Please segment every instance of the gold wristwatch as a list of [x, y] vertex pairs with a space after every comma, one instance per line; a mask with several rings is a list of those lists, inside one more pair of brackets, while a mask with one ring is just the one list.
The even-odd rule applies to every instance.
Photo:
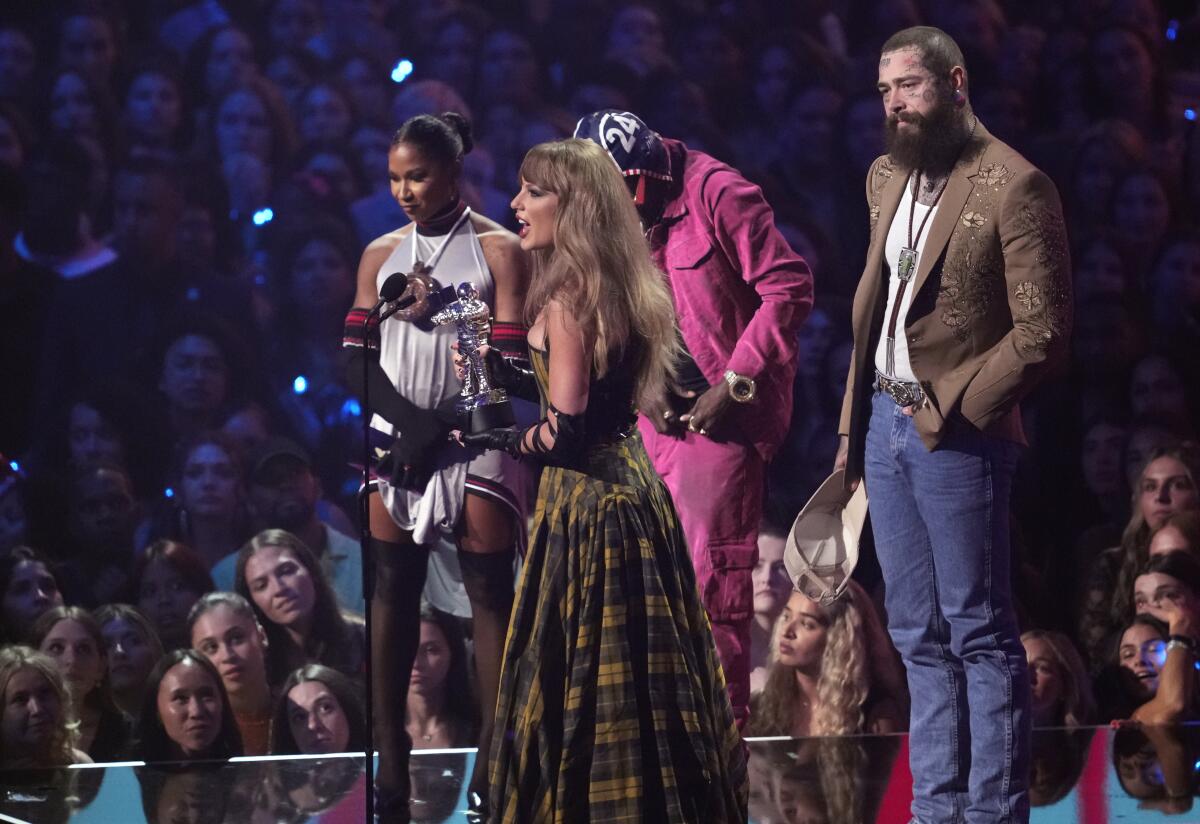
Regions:
[[724, 379], [727, 384], [731, 398], [738, 403], [747, 403], [752, 401], [756, 393], [756, 383], [754, 379], [739, 374], [731, 370], [725, 370]]

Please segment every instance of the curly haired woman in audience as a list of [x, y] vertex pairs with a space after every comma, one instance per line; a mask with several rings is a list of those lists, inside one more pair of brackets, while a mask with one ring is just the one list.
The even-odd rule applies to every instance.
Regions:
[[64, 681], [54, 661], [47, 656], [28, 647], [15, 645], [0, 648], [0, 696], [3, 700], [0, 728], [0, 769], [38, 769], [78, 763], [91, 763], [91, 758], [75, 747], [77, 733]]
[[822, 606], [801, 593], [793, 591], [775, 626], [771, 664], [763, 690], [753, 698], [746, 735], [828, 736], [870, 732], [886, 732], [905, 728], [904, 693], [895, 691], [903, 681], [898, 673], [889, 673], [881, 662], [895, 659], [894, 649], [880, 644], [887, 637], [871, 630], [871, 625], [880, 623], [864, 590], [852, 581], [844, 595], [830, 605]]

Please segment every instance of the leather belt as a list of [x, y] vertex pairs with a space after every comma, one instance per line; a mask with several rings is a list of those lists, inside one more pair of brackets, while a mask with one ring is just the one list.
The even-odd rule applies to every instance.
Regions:
[[880, 390], [889, 396], [900, 407], [914, 406], [920, 406], [924, 399], [925, 395], [919, 383], [907, 382], [890, 378], [877, 371], [876, 376], [876, 384]]

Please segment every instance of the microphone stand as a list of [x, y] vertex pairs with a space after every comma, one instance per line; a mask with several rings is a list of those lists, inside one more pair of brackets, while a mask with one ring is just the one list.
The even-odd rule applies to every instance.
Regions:
[[364, 634], [365, 654], [365, 795], [366, 821], [370, 824], [375, 822], [375, 747], [374, 743], [372, 606], [375, 582], [374, 565], [371, 550], [371, 535], [369, 511], [371, 451], [370, 443], [371, 409], [369, 401], [369, 330], [371, 318], [377, 314], [383, 305], [379, 304], [364, 318], [362, 330], [363, 351], [362, 430], [362, 477], [359, 497], [360, 547], [362, 562], [362, 585], [365, 603], [364, 608], [365, 630]]
[[[370, 432], [371, 428], [369, 334], [371, 319], [385, 309], [380, 322], [415, 301], [411, 297], [405, 301], [391, 300], [382, 295], [380, 299], [363, 321], [362, 330], [363, 351], [362, 366], [362, 472], [359, 498], [360, 546], [362, 561], [362, 584], [364, 597], [365, 645], [365, 722], [366, 728], [365, 759], [365, 794], [367, 822], [373, 824], [375, 809], [375, 779], [374, 760], [376, 756], [374, 741], [372, 615], [372, 606], [375, 584], [375, 571], [370, 547], [371, 537], [369, 508], [371, 459]], [[388, 292], [388, 282], [384, 282], [383, 292]]]

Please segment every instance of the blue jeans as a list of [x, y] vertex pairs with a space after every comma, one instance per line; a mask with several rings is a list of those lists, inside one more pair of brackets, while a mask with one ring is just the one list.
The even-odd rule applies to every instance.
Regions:
[[865, 480], [878, 556], [885, 582], [889, 632], [905, 663], [911, 697], [910, 760], [914, 786], [913, 815], [922, 824], [958, 824], [962, 822], [1027, 822], [1029, 817], [1030, 693], [1024, 649], [1020, 642], [1010, 584], [1009, 502], [1019, 445], [984, 435], [962, 420], [948, 421], [946, 437], [932, 453], [923, 445], [913, 422], [889, 396], [876, 391], [866, 441]]

